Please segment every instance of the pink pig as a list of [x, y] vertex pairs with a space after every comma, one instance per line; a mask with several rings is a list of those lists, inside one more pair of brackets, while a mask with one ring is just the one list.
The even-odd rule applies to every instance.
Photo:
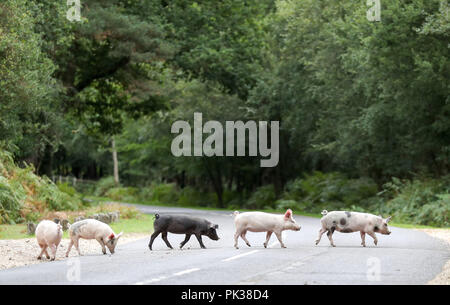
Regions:
[[107, 246], [111, 254], [113, 254], [118, 241], [122, 234], [122, 232], [117, 235], [114, 233], [110, 226], [104, 223], [94, 219], [86, 219], [73, 223], [69, 228], [70, 239], [71, 239], [68, 249], [66, 253], [66, 258], [68, 256], [73, 245], [74, 245], [80, 256], [81, 254], [79, 247], [79, 238], [88, 239], [96, 239], [99, 243], [101, 245], [103, 254], [106, 254], [106, 248]]
[[63, 234], [62, 230], [62, 226], [52, 221], [46, 220], [42, 220], [38, 225], [35, 232], [36, 238], [39, 245], [41, 249], [38, 259], [41, 259], [44, 252], [46, 256], [49, 260], [50, 258], [46, 248], [50, 248], [52, 252], [51, 261], [55, 260], [56, 256], [57, 248], [59, 245]]
[[302, 228], [296, 222], [292, 216], [292, 210], [288, 209], [284, 215], [278, 215], [261, 212], [250, 212], [240, 213], [237, 211], [234, 212], [236, 232], [235, 235], [235, 243], [234, 247], [238, 250], [238, 239], [240, 235], [249, 247], [251, 246], [249, 242], [246, 238], [247, 231], [254, 232], [267, 232], [266, 239], [263, 247], [267, 247], [270, 238], [273, 232], [276, 235], [282, 248], [286, 248], [282, 240], [282, 231], [289, 230], [299, 231]]

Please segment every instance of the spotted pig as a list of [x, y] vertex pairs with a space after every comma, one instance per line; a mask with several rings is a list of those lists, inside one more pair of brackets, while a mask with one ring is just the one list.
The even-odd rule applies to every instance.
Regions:
[[366, 213], [341, 211], [335, 211], [329, 212], [325, 210], [322, 213], [321, 223], [322, 227], [319, 232], [319, 236], [315, 243], [317, 245], [320, 241], [322, 236], [326, 231], [330, 242], [331, 246], [335, 247], [332, 237], [334, 231], [345, 233], [350, 233], [359, 231], [361, 236], [361, 245], [365, 247], [365, 235], [367, 234], [373, 238], [375, 246], [379, 242], [375, 234], [376, 233], [380, 233], [386, 235], [392, 234], [388, 227], [388, 223], [391, 219], [391, 216], [385, 219], [380, 216]]

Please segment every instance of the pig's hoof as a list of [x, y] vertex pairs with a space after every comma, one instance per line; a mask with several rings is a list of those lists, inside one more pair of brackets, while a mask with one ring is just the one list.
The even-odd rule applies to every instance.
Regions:
[[264, 244], [264, 248], [267, 248], [267, 244], [265, 242]]
[[247, 245], [248, 247], [252, 247], [251, 246], [248, 242]]
[[38, 255], [37, 259], [40, 260], [43, 258], [39, 256]]
[[55, 261], [55, 258], [51, 258], [51, 261]]

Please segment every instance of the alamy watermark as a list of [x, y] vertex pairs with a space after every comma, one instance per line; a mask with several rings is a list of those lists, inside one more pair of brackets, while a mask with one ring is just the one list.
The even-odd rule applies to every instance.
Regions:
[[[202, 113], [194, 113], [193, 142], [193, 153], [192, 150], [192, 135], [190, 123], [186, 121], [177, 121], [172, 124], [171, 132], [180, 134], [174, 138], [171, 145], [171, 151], [173, 155], [177, 157], [184, 156], [246, 156], [246, 152], [248, 147], [248, 156], [255, 156], [259, 155], [268, 159], [260, 160], [260, 167], [274, 167], [278, 165], [279, 159], [279, 121], [270, 121], [270, 148], [268, 141], [268, 133], [269, 125], [267, 121], [249, 121], [245, 123], [242, 121], [225, 121], [225, 129], [220, 121], [207, 121], [204, 125]], [[204, 141], [203, 138], [204, 133], [210, 134]], [[226, 147], [224, 152], [224, 129]], [[235, 152], [235, 142], [236, 144], [236, 155]], [[248, 131], [248, 139], [246, 136]]]
[[67, 12], [66, 17], [69, 21], [73, 22], [74, 21], [81, 21], [81, 4], [80, 0], [67, 0], [67, 6], [69, 6], [69, 8]]
[[367, 6], [369, 6], [369, 7], [366, 14], [367, 18], [367, 20], [372, 22], [377, 21], [381, 21], [381, 5], [380, 0], [367, 0]]
[[69, 258], [66, 263], [68, 267], [66, 277], [69, 282], [77, 282], [81, 281], [81, 263], [79, 257], [74, 257], [76, 258]]
[[375, 257], [369, 257], [367, 260], [367, 271], [366, 275], [368, 281], [381, 281], [381, 262], [379, 258]]

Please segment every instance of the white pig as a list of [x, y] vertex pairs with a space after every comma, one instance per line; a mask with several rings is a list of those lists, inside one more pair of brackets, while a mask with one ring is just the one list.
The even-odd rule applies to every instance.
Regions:
[[44, 252], [48, 260], [50, 257], [47, 251], [47, 248], [51, 248], [52, 254], [51, 261], [55, 260], [56, 256], [57, 248], [59, 245], [63, 234], [62, 230], [62, 226], [52, 221], [48, 220], [42, 220], [36, 228], [35, 233], [37, 241], [41, 249], [38, 259], [41, 259]]
[[286, 248], [282, 240], [282, 231], [289, 230], [299, 231], [301, 228], [292, 217], [292, 210], [288, 209], [284, 215], [278, 215], [261, 212], [250, 212], [240, 213], [237, 211], [233, 212], [236, 230], [235, 236], [235, 243], [234, 247], [238, 250], [238, 241], [239, 235], [246, 242], [247, 246], [251, 246], [249, 242], [246, 238], [247, 231], [254, 232], [267, 232], [266, 239], [264, 245], [265, 249], [273, 232], [276, 235], [282, 248]]
[[79, 255], [81, 255], [79, 248], [79, 238], [88, 239], [95, 239], [99, 242], [102, 247], [103, 254], [106, 254], [106, 250], [105, 245], [109, 250], [111, 254], [113, 254], [118, 241], [122, 234], [122, 232], [117, 235], [116, 236], [110, 226], [104, 223], [94, 219], [86, 219], [73, 223], [69, 228], [70, 242], [69, 247], [66, 253], [66, 257], [68, 257], [70, 250], [74, 244]]
[[332, 246], [335, 247], [332, 237], [334, 231], [344, 232], [342, 233], [360, 232], [362, 242], [361, 245], [365, 247], [365, 234], [367, 234], [373, 238], [375, 246], [378, 242], [375, 232], [387, 235], [391, 234], [388, 228], [388, 223], [391, 219], [391, 216], [385, 219], [380, 216], [376, 216], [372, 214], [355, 212], [339, 211], [335, 211], [329, 212], [325, 210], [322, 213], [321, 223], [322, 227], [319, 232], [319, 236], [316, 241], [316, 245], [320, 242], [322, 234], [326, 232]]

